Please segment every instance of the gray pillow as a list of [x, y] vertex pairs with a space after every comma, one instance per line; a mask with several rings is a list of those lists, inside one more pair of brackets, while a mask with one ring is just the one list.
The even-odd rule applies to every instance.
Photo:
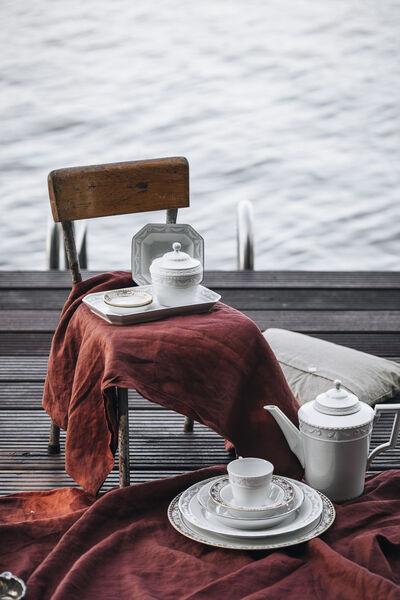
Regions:
[[273, 328], [266, 330], [263, 334], [278, 360], [291, 389], [300, 405], [315, 398], [319, 394], [333, 387], [334, 380], [341, 379], [344, 388], [356, 395], [361, 400], [372, 406], [391, 398], [400, 392], [400, 364], [349, 348], [305, 335], [286, 330]]

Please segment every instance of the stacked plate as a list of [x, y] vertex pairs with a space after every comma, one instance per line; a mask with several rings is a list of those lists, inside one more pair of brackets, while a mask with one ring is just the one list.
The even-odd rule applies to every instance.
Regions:
[[334, 523], [335, 511], [331, 501], [322, 494], [303, 483], [279, 476], [273, 476], [269, 494], [262, 506], [249, 508], [235, 504], [228, 476], [213, 478], [194, 484], [174, 499], [169, 506], [168, 515], [171, 524], [180, 532], [187, 537], [206, 544], [225, 548], [250, 550], [259, 549], [272, 549], [288, 546], [307, 541], [319, 535]]

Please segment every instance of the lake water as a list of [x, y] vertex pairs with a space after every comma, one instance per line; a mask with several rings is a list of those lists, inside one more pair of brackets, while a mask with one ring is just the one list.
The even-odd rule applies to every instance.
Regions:
[[[51, 168], [178, 155], [187, 156], [191, 169], [191, 207], [182, 211], [178, 220], [192, 224], [205, 237], [206, 267], [218, 269], [236, 268], [236, 204], [246, 198], [254, 205], [256, 269], [382, 270], [400, 268], [400, 6], [399, 0], [337, 0], [328, 3], [317, 0], [230, 0], [193, 2], [124, 0], [48, 1], [3, 0], [0, 5], [2, 32], [0, 43], [0, 269], [45, 269], [45, 233], [49, 213], [46, 177]], [[152, 213], [89, 222], [89, 266], [94, 269], [129, 268], [131, 236], [145, 223], [162, 221], [164, 215]]]

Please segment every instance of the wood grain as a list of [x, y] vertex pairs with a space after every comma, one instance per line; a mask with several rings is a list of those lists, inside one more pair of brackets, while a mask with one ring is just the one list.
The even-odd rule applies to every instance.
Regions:
[[189, 168], [187, 160], [181, 157], [77, 167], [53, 170], [48, 177], [49, 196], [53, 217], [55, 222], [70, 221], [97, 217], [185, 207], [189, 206]]

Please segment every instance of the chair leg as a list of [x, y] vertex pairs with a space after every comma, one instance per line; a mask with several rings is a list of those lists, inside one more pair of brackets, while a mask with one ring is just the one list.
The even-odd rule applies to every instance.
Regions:
[[184, 426], [184, 432], [192, 432], [194, 427], [194, 421], [188, 417], [185, 417]]
[[117, 387], [117, 398], [118, 420], [118, 443], [119, 465], [119, 487], [126, 487], [130, 485], [130, 469], [129, 446], [129, 425], [128, 402], [128, 390], [126, 389]]
[[51, 421], [49, 434], [48, 453], [51, 454], [59, 454], [60, 452], [60, 428], [55, 424]]

